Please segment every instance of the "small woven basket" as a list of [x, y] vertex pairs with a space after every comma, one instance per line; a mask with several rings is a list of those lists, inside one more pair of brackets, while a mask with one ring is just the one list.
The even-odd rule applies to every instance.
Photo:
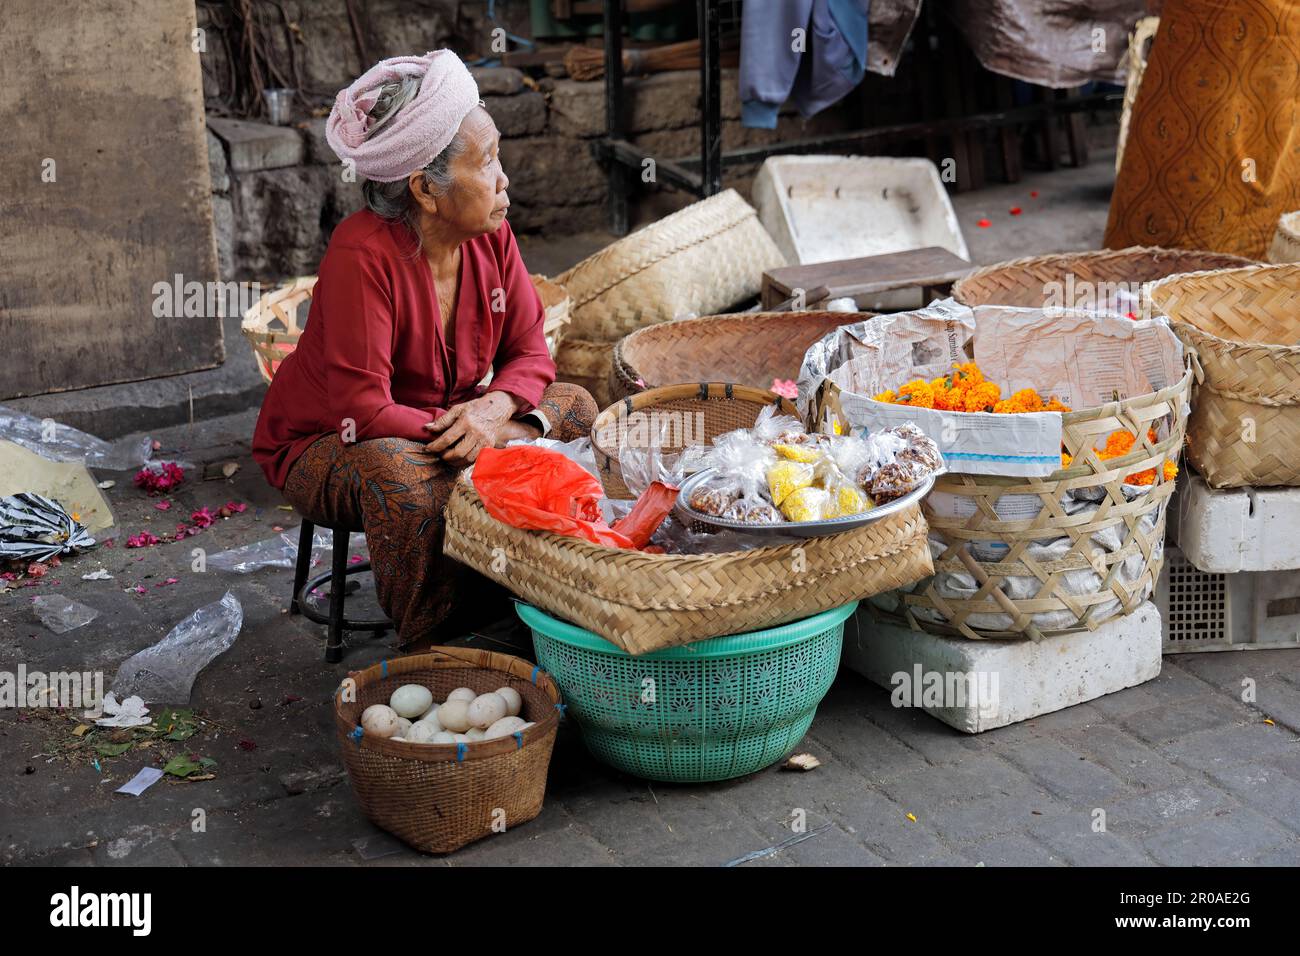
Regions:
[[[263, 295], [245, 314], [241, 323], [241, 331], [252, 346], [259, 371], [266, 382], [270, 382], [283, 359], [295, 349], [305, 328], [312, 295], [319, 276], [306, 276], [294, 279], [283, 286]], [[530, 275], [531, 280], [542, 302], [545, 313], [544, 332], [550, 353], [554, 357], [571, 315], [569, 298], [562, 287], [540, 275]]]
[[769, 390], [775, 379], [796, 380], [807, 348], [836, 327], [870, 318], [872, 314], [816, 311], [729, 314], [673, 321], [641, 329], [620, 340], [614, 348], [610, 388], [614, 401], [653, 388], [679, 383], [720, 380]]
[[[903, 596], [903, 614], [910, 626], [939, 634], [958, 634], [971, 639], [1042, 639], [1044, 635], [1093, 630], [1115, 615], [1131, 613], [1152, 594], [1162, 566], [1167, 503], [1176, 485], [1162, 473], [1164, 461], [1176, 461], [1184, 439], [1192, 375], [1190, 369], [1178, 383], [1150, 394], [1062, 415], [1062, 439], [1072, 464], [1043, 479], [949, 473], [939, 476], [924, 508], [933, 538], [942, 541], [943, 550], [935, 559], [936, 572], [972, 576], [977, 589], [968, 597], [943, 596], [930, 579]], [[1066, 515], [1060, 501], [1068, 490], [1098, 487], [1106, 492], [1100, 507]], [[1105, 446], [1108, 434], [1124, 429], [1138, 437], [1130, 454], [1102, 460], [1093, 449]], [[1026, 552], [1031, 543], [1070, 538], [1069, 550], [1056, 560], [1036, 561]], [[1125, 477], [1152, 468], [1157, 472], [1150, 490], [1129, 500], [1122, 491]], [[1087, 593], [1070, 593], [1064, 576], [1071, 571], [1089, 571], [1101, 577], [1100, 585]], [[1011, 627], [995, 629], [972, 626], [973, 614], [1010, 618]], [[1072, 620], [1064, 627], [1040, 628], [1034, 621], [1034, 614], [1062, 614]], [[1027, 597], [1012, 597], [1010, 578], [1037, 582], [1035, 593]], [[1114, 531], [1118, 546], [1109, 551], [1098, 548], [1091, 538]], [[953, 497], [957, 506], [937, 514], [933, 500], [942, 493]], [[1151, 443], [1146, 433], [1163, 421], [1168, 427], [1164, 438]], [[1023, 500], [1038, 497], [1041, 509], [1030, 518]], [[1006, 495], [1018, 504], [1000, 515], [997, 502]], [[979, 560], [976, 549], [987, 557], [992, 550], [1004, 555], [997, 560]]]
[[589, 257], [556, 278], [572, 297], [572, 332], [580, 340], [611, 343], [640, 328], [682, 316], [719, 313], [759, 293], [763, 272], [786, 264], [782, 255], [759, 221], [757, 214], [734, 190], [730, 189], [691, 205], [629, 235]]
[[1282, 264], [1300, 262], [1300, 210], [1282, 215], [1267, 255], [1268, 261], [1275, 264]]
[[856, 529], [783, 545], [712, 554], [653, 554], [601, 546], [576, 537], [515, 528], [490, 517], [468, 477], [457, 480], [447, 505], [444, 553], [505, 586], [526, 601], [606, 639], [634, 656], [714, 637], [761, 629], [805, 618], [883, 591], [909, 586], [934, 571], [925, 521], [916, 505]]
[[270, 382], [283, 359], [294, 350], [304, 329], [317, 276], [306, 276], [293, 279], [281, 287], [263, 295], [245, 314], [241, 323], [241, 331], [252, 346], [259, 371], [266, 382]]
[[[358, 804], [371, 821], [421, 851], [445, 854], [500, 830], [501, 824], [510, 829], [537, 817], [542, 807], [549, 763], [558, 726], [560, 693], [550, 676], [518, 657], [479, 649], [440, 647], [425, 653], [386, 661], [350, 675], [335, 697], [335, 717], [338, 743]], [[421, 745], [364, 735], [359, 725], [361, 713], [371, 704], [387, 704], [396, 687], [412, 683], [428, 687], [438, 702], [462, 685], [482, 694], [506, 685], [518, 691], [523, 701], [522, 718], [536, 723], [518, 735], [470, 744]]]
[[1263, 486], [1300, 486], [1300, 344], [1300, 264], [1267, 265], [1173, 276], [1151, 287], [1152, 304], [1171, 318], [1176, 335], [1196, 354], [1199, 365], [1188, 430], [1187, 457], [1212, 488]]
[[993, 304], [1034, 308], [1042, 308], [1049, 305], [1090, 308], [1099, 300], [1109, 299], [1116, 289], [1126, 289], [1140, 300], [1143, 285], [1173, 274], [1200, 270], [1230, 268], [1253, 264], [1251, 260], [1220, 253], [1144, 247], [1130, 247], [1125, 249], [1067, 253], [1022, 258], [995, 264], [972, 272], [953, 286], [953, 297], [966, 306]]
[[591, 394], [598, 407], [602, 408], [611, 403], [610, 380], [611, 361], [615, 343], [594, 341], [567, 334], [560, 343], [556, 354], [557, 380], [582, 386]]
[[752, 427], [764, 408], [775, 405], [780, 413], [797, 417], [797, 410], [793, 403], [769, 391], [738, 385], [718, 383], [667, 386], [638, 393], [609, 406], [597, 416], [591, 430], [591, 442], [601, 480], [608, 498], [627, 499], [635, 497], [623, 481], [619, 458], [621, 449], [632, 439], [646, 441], [646, 447], [659, 442], [661, 425], [667, 425], [661, 449], [672, 454], [692, 445], [709, 445], [717, 436], [736, 429]]

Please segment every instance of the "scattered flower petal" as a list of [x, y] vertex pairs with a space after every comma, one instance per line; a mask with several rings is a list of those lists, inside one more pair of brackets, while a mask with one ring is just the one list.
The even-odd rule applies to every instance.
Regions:
[[149, 547], [161, 543], [161, 539], [147, 531], [142, 531], [137, 534], [128, 537], [126, 545], [129, 548], [136, 548]]
[[170, 509], [172, 505], [172, 501], [159, 501], [154, 504], [155, 509], [162, 511], [166, 511]]
[[1022, 208], [1018, 206], [1010, 207], [1009, 213], [1010, 215], [1017, 216], [1022, 213]]
[[976, 225], [980, 228], [989, 228], [991, 225], [991, 221], [987, 219], [979, 219]]

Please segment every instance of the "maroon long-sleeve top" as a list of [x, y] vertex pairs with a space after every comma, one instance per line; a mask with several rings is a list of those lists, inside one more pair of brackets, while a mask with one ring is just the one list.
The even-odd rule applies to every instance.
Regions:
[[305, 330], [295, 351], [281, 363], [264, 399], [251, 450], [273, 487], [282, 488], [297, 457], [323, 435], [354, 430], [354, 441], [393, 436], [426, 443], [434, 437], [422, 427], [445, 413], [448, 408], [483, 394], [482, 380], [491, 368], [494, 377], [486, 390], [502, 390], [518, 400], [520, 413], [533, 409], [557, 372], [543, 336], [543, 307], [528, 275], [509, 224], [464, 243], [455, 317], [444, 334], [431, 269], [406, 225], [386, 220], [367, 210], [349, 216], [334, 232], [320, 267]]

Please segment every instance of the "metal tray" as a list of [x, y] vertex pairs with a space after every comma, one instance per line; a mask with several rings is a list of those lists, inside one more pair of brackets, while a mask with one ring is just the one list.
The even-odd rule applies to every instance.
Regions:
[[925, 497], [934, 486], [935, 475], [928, 476], [922, 485], [902, 497], [859, 514], [840, 518], [809, 522], [749, 523], [703, 514], [689, 507], [687, 502], [692, 492], [716, 474], [716, 469], [708, 468], [696, 473], [682, 483], [675, 510], [679, 517], [694, 529], [707, 531], [711, 528], [735, 530], [758, 535], [786, 536], [810, 538], [837, 534], [862, 527], [903, 510]]

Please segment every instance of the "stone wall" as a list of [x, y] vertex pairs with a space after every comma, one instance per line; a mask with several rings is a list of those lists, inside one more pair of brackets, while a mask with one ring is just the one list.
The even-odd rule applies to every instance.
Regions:
[[[359, 184], [342, 180], [340, 164], [324, 140], [325, 119], [317, 116], [286, 127], [209, 117], [213, 196], [223, 277], [267, 281], [314, 272], [334, 226], [362, 206]], [[519, 233], [569, 234], [605, 228], [606, 175], [589, 150], [593, 140], [604, 132], [604, 83], [555, 79], [527, 80], [517, 71], [499, 68], [476, 71], [485, 103], [502, 133], [502, 161], [510, 181], [512, 227]], [[686, 70], [627, 81], [630, 138], [653, 154], [671, 158], [699, 154], [699, 74]], [[806, 121], [793, 114], [783, 115], [776, 131], [748, 130], [741, 127], [736, 72], [723, 71], [724, 148], [809, 136], [852, 127], [853, 100]], [[634, 220], [656, 216], [692, 200], [684, 194], [651, 186], [634, 211]], [[754, 168], [727, 168], [723, 182], [747, 195]]]

